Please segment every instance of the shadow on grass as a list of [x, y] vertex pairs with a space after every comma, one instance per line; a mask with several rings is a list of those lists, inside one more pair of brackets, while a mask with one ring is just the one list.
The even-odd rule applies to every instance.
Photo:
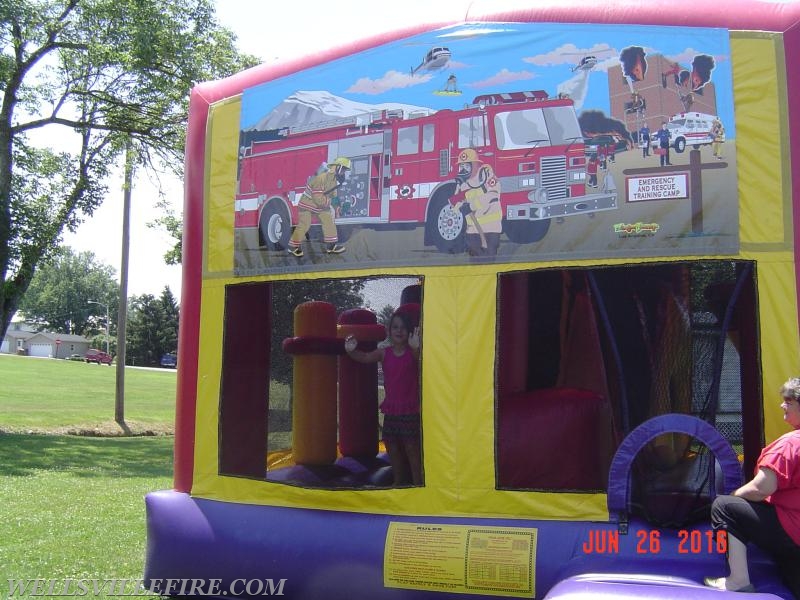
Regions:
[[173, 470], [173, 437], [98, 438], [67, 436], [3, 434], [0, 438], [0, 476], [24, 476], [47, 471], [69, 472], [77, 476], [89, 477], [171, 477]]

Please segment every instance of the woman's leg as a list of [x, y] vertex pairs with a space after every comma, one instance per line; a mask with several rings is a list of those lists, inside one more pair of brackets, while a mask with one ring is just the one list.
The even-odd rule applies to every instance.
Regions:
[[773, 556], [779, 556], [791, 551], [796, 546], [780, 524], [774, 506], [765, 502], [751, 502], [742, 498], [731, 496], [719, 496], [713, 502], [711, 512], [711, 518], [712, 526], [716, 529], [724, 529], [746, 544], [751, 542]]
[[725, 529], [728, 534], [728, 561], [730, 573], [725, 582], [725, 589], [737, 589], [750, 584], [747, 560], [746, 544], [752, 542], [766, 552], [776, 558], [784, 555], [795, 546], [780, 524], [773, 506], [764, 502], [751, 502], [742, 498], [731, 496], [719, 496], [714, 500], [711, 510], [711, 522], [714, 529]]
[[725, 578], [725, 588], [729, 590], [737, 590], [750, 585], [749, 571], [747, 561], [747, 552], [746, 545], [740, 540], [733, 535], [728, 534], [727, 539], [727, 560], [730, 571], [729, 576]]

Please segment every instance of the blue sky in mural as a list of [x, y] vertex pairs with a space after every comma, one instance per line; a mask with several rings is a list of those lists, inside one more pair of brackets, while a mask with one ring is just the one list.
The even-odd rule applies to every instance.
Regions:
[[[566, 92], [574, 99], [576, 110], [600, 110], [607, 114], [610, 108], [608, 70], [620, 67], [620, 55], [624, 48], [642, 47], [648, 64], [647, 81], [661, 81], [661, 75], [652, 71], [659, 55], [691, 72], [696, 55], [709, 55], [714, 61], [711, 79], [716, 91], [717, 113], [725, 124], [729, 138], [735, 138], [729, 41], [728, 30], [707, 28], [525, 23], [481, 23], [454, 26], [406, 38], [263, 84], [245, 92], [242, 110], [242, 129], [253, 127], [284, 99], [299, 91], [324, 91], [352, 102], [368, 105], [403, 104], [437, 110], [462, 108], [478, 95], [528, 90], [544, 90], [552, 97]], [[452, 74], [456, 77], [455, 87], [461, 94], [449, 94], [447, 80]], [[632, 94], [641, 83], [627, 78]], [[436, 52], [426, 62], [426, 55], [437, 48], [446, 50]]]

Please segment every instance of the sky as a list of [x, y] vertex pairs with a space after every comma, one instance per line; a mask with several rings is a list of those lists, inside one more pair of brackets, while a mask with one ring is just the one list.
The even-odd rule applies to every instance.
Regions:
[[[317, 89], [333, 90], [359, 102], [376, 104], [388, 99], [383, 92], [391, 91], [391, 100], [441, 109], [454, 99], [431, 94], [431, 90], [443, 88], [449, 71], [458, 75], [459, 86], [469, 98], [505, 85], [518, 89], [546, 89], [551, 92], [568, 85], [574, 98], [575, 86], [585, 87], [587, 107], [598, 104], [590, 96], [592, 89], [607, 89], [607, 85], [591, 86], [592, 79], [607, 77], [605, 69], [614, 64], [622, 45], [641, 43], [651, 52], [658, 51], [685, 64], [696, 47], [695, 40], [668, 30], [658, 39], [641, 41], [632, 27], [629, 39], [603, 35], [603, 28], [593, 24], [577, 35], [576, 25], [569, 26], [549, 57], [543, 50], [511, 57], [498, 70], [496, 61], [485, 60], [486, 52], [497, 53], [503, 48], [464, 43], [464, 37], [428, 34], [416, 44], [396, 44], [390, 53], [378, 53], [371, 72], [349, 72], [347, 60], [315, 74]], [[357, 40], [425, 23], [443, 23], [461, 19], [470, 2], [432, 2], [428, 0], [406, 0], [386, 18], [385, 11], [377, 9], [374, 0], [348, 0], [344, 4], [318, 0], [296, 0], [292, 2], [273, 2], [265, 0], [216, 0], [217, 20], [236, 34], [238, 49], [268, 62], [300, 58]], [[128, 295], [159, 294], [167, 285], [179, 300], [181, 287], [181, 266], [166, 266], [163, 256], [173, 243], [165, 231], [147, 226], [159, 216], [157, 186], [141, 172], [136, 178], [132, 193]], [[110, 182], [109, 193], [102, 207], [83, 223], [75, 234], [66, 233], [63, 241], [77, 251], [91, 250], [100, 261], [120, 270], [123, 194], [121, 173], [116, 182]], [[446, 44], [454, 52], [446, 70], [409, 72], [420, 64], [430, 44]], [[166, 176], [161, 179], [166, 198], [177, 214], [182, 212], [183, 194], [181, 181]], [[297, 90], [297, 82], [285, 77], [281, 87], [270, 84], [268, 93], [274, 98], [285, 97]], [[570, 70], [583, 54], [597, 55], [599, 65], [590, 73]], [[491, 27], [480, 25], [485, 38], [491, 38]], [[536, 35], [530, 25], [520, 35]], [[719, 81], [719, 89], [730, 89], [730, 83]], [[714, 47], [709, 52], [725, 59]], [[580, 47], [572, 42], [581, 39]]]
[[[593, 109], [610, 115], [609, 76], [620, 74], [621, 55], [638, 50], [651, 65], [649, 78], [642, 83], [629, 77], [627, 81], [631, 93], [660, 80], [657, 72], [658, 56], [680, 65], [688, 75], [697, 56], [704, 55], [714, 60], [712, 81], [717, 87], [717, 110], [724, 123], [732, 123], [733, 109], [732, 97], [721, 92], [732, 89], [727, 31], [719, 29], [675, 27], [615, 26], [592, 24], [528, 23], [463, 23], [415, 35], [257, 86], [245, 91], [242, 108], [242, 128], [247, 129], [255, 126], [287, 97], [301, 90], [306, 101], [311, 94], [324, 94], [327, 107], [331, 104], [331, 94], [367, 111], [388, 105], [400, 105], [437, 110], [458, 110], [480, 95], [541, 89], [554, 98], [559, 92], [568, 93], [577, 111]], [[672, 75], [664, 80], [666, 93], [678, 94], [678, 88]], [[450, 76], [456, 77], [459, 94], [445, 93]], [[575, 68], [583, 57], [595, 57], [590, 69]], [[428, 60], [428, 56], [440, 56], [440, 60]], [[727, 133], [733, 137], [732, 125]]]
[[[394, 10], [390, 20], [373, 0], [347, 0], [344, 4], [318, 0], [296, 0], [292, 2], [276, 2], [269, 0], [215, 0], [218, 21], [238, 35], [237, 45], [240, 50], [268, 61], [293, 59], [344, 45], [349, 41], [428, 22], [454, 21], [454, 4], [425, 0], [404, 0], [402, 11]], [[162, 214], [157, 207], [159, 187], [140, 172], [136, 177], [131, 195], [130, 238], [128, 277], [128, 296], [146, 294], [159, 295], [166, 285], [180, 301], [181, 290], [181, 267], [165, 265], [163, 257], [173, 243], [165, 231], [147, 226]], [[103, 205], [82, 223], [75, 234], [64, 232], [64, 243], [77, 252], [92, 251], [99, 262], [113, 266], [119, 275], [121, 268], [123, 204], [122, 173], [117, 180], [109, 182], [109, 193]], [[166, 199], [179, 216], [182, 211], [183, 196], [182, 183], [177, 178], [162, 177], [162, 186], [166, 192]]]

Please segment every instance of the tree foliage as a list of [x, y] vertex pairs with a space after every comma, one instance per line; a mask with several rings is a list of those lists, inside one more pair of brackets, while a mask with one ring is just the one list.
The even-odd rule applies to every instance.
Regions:
[[388, 328], [390, 324], [391, 319], [396, 309], [393, 305], [387, 304], [378, 312], [377, 317], [377, 321], [382, 324]]
[[234, 35], [215, 21], [212, 0], [0, 0], [0, 338], [5, 332], [40, 263], [57, 246], [64, 227], [74, 232], [83, 217], [90, 214], [104, 201], [110, 172], [128, 148], [141, 166], [181, 171], [189, 90], [197, 82], [226, 76], [258, 62], [253, 58], [237, 54]]
[[126, 338], [126, 362], [133, 365], [148, 366], [159, 366], [161, 355], [176, 351], [178, 337], [179, 307], [169, 287], [165, 287], [158, 299], [149, 294], [133, 297], [130, 302]]
[[98, 261], [92, 252], [82, 252], [76, 255], [70, 248], [59, 248], [53, 256], [41, 264], [20, 304], [27, 321], [49, 331], [91, 336], [105, 331], [106, 305], [110, 316], [110, 330], [115, 331], [119, 289], [114, 268]]
[[362, 293], [365, 279], [335, 280], [316, 279], [318, 280], [297, 280], [281, 282], [273, 282], [272, 297], [272, 306], [271, 378], [283, 383], [290, 383], [292, 375], [292, 358], [282, 350], [283, 340], [294, 336], [294, 309], [302, 303], [314, 300], [329, 302], [335, 306], [337, 314], [347, 309], [363, 307], [364, 303]]
[[158, 202], [157, 206], [162, 210], [162, 215], [149, 224], [148, 222], [148, 227], [155, 229], [162, 229], [170, 236], [173, 241], [173, 245], [164, 255], [165, 263], [169, 265], [179, 265], [182, 261], [182, 246], [183, 224], [181, 218], [176, 216], [166, 200], [163, 199]]

